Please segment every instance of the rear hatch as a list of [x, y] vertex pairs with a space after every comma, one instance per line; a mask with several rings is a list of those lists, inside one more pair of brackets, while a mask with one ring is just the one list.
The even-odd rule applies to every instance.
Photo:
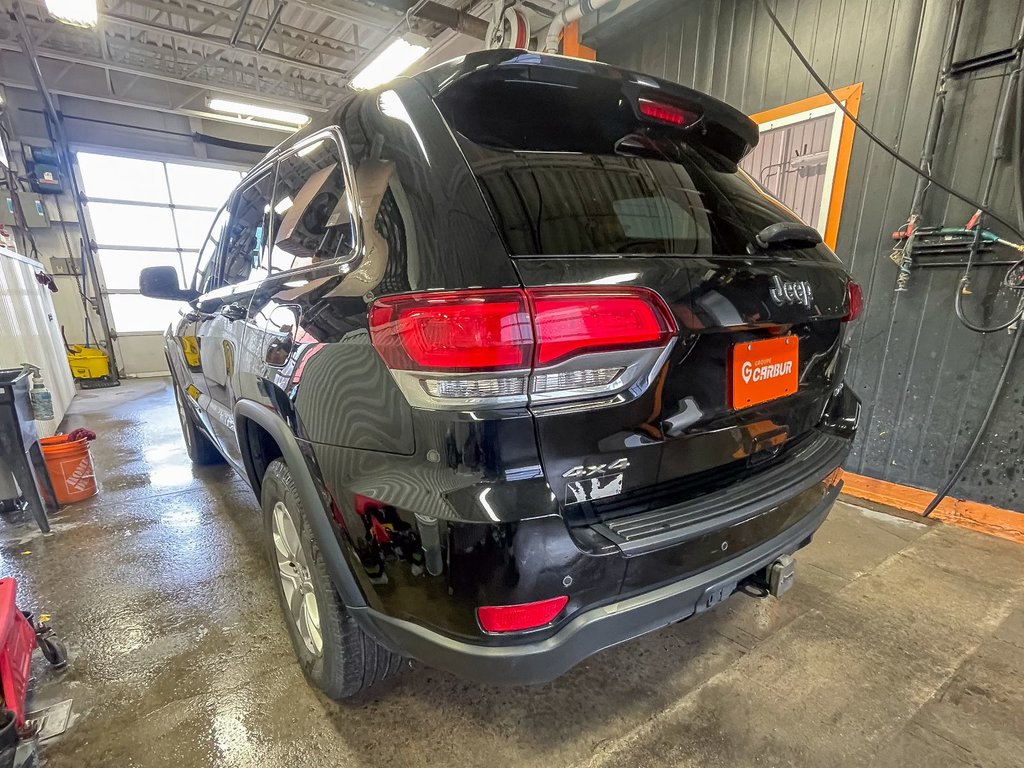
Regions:
[[844, 317], [849, 310], [848, 277], [839, 260], [785, 208], [755, 185], [735, 164], [757, 139], [756, 126], [732, 108], [677, 85], [598, 65], [508, 53], [500, 65], [439, 78], [435, 100], [464, 152], [526, 289], [582, 285], [654, 291], [663, 301], [675, 324], [674, 339], [618, 392], [548, 404], [531, 399], [545, 475], [570, 525], [591, 524], [656, 509], [723, 488], [777, 464], [809, 440], [839, 379]]

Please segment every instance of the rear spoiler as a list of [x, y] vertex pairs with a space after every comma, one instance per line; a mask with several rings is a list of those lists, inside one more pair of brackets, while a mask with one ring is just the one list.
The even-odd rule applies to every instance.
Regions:
[[508, 80], [534, 80], [574, 84], [585, 78], [600, 78], [618, 83], [624, 98], [632, 104], [640, 120], [647, 118], [639, 112], [640, 100], [666, 101], [673, 106], [693, 113], [701, 119], [692, 127], [698, 131], [699, 141], [736, 163], [758, 144], [759, 134], [758, 125], [737, 109], [708, 95], [676, 83], [597, 62], [512, 49], [497, 49], [473, 53], [446, 62], [415, 76], [434, 99], [468, 78], [493, 80], [506, 75]]

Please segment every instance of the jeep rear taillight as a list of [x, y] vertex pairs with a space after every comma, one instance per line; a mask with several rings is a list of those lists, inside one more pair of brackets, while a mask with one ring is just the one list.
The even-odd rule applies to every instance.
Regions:
[[852, 322], [859, 318], [863, 311], [864, 305], [864, 300], [861, 286], [853, 280], [849, 280], [847, 284], [848, 302], [848, 312], [842, 319], [843, 322]]
[[643, 375], [648, 375], [677, 334], [677, 326], [660, 296], [645, 288], [573, 286], [554, 288], [400, 294], [376, 300], [370, 311], [371, 341], [412, 404], [421, 407], [461, 408], [471, 406], [500, 406], [582, 399], [615, 393], [631, 386]]
[[650, 290], [634, 289], [527, 289], [536, 335], [536, 367], [542, 367], [585, 352], [633, 349], [664, 346], [677, 332], [671, 315], [660, 298]]
[[391, 369], [464, 372], [529, 368], [533, 345], [531, 322], [523, 294], [518, 291], [478, 291], [470, 293], [409, 294], [379, 299], [370, 310], [370, 325], [374, 345]]

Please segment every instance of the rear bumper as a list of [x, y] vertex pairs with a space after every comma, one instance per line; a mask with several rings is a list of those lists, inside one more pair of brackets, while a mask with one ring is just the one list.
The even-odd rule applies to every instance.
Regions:
[[841, 482], [831, 488], [815, 507], [797, 522], [776, 536], [737, 556], [679, 581], [609, 604], [582, 612], [554, 634], [538, 641], [499, 647], [478, 645], [453, 639], [414, 623], [391, 617], [369, 608], [350, 609], [357, 621], [386, 645], [429, 666], [449, 671], [461, 677], [485, 684], [536, 684], [552, 680], [592, 654], [691, 616], [703, 606], [705, 595], [726, 585], [733, 585], [769, 565], [781, 555], [793, 553], [807, 542], [825, 519], [842, 486]]

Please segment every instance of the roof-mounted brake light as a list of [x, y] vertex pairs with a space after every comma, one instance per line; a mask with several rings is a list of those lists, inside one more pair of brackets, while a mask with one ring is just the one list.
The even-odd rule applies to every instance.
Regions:
[[699, 115], [676, 105], [640, 97], [638, 101], [639, 110], [642, 115], [653, 120], [678, 127], [685, 127], [694, 123], [699, 119]]

